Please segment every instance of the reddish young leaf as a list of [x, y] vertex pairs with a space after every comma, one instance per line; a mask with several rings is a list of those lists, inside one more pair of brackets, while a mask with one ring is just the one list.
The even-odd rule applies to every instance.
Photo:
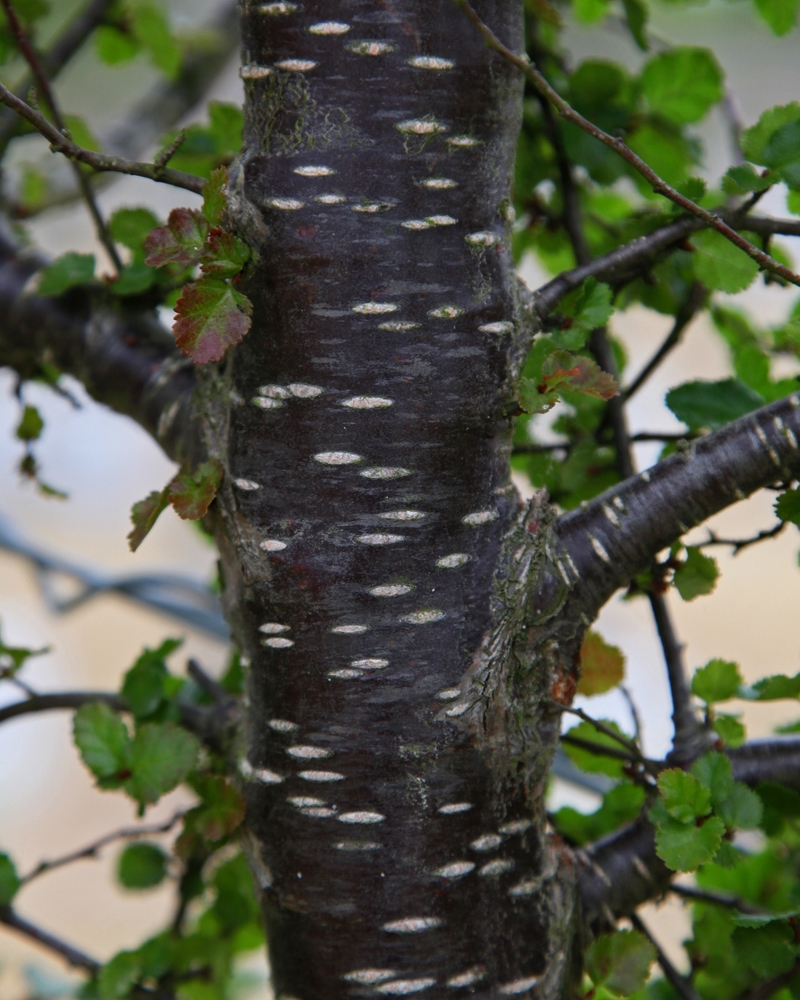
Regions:
[[184, 354], [199, 364], [220, 360], [229, 348], [242, 340], [251, 326], [250, 315], [252, 307], [248, 299], [225, 283], [216, 279], [204, 278], [197, 282], [186, 286], [176, 305], [176, 319], [173, 330], [177, 345]]
[[240, 272], [250, 256], [250, 250], [247, 244], [231, 233], [218, 229], [213, 229], [204, 245], [201, 266], [202, 271], [210, 277], [219, 278], [231, 278]]
[[167, 488], [161, 491], [152, 491], [145, 499], [134, 504], [131, 513], [131, 520], [134, 527], [127, 537], [131, 551], [135, 552], [155, 523], [160, 514], [167, 505]]
[[588, 630], [581, 647], [581, 675], [577, 689], [578, 693], [589, 696], [606, 692], [618, 684], [623, 680], [625, 659], [621, 649], [608, 643], [598, 633]]
[[168, 501], [182, 519], [198, 520], [205, 515], [211, 502], [214, 498], [222, 481], [223, 473], [222, 464], [216, 460], [210, 460], [199, 465], [193, 474], [183, 470], [168, 484]]
[[228, 181], [228, 174], [225, 165], [211, 171], [211, 172], [202, 189], [203, 199], [202, 212], [211, 227], [220, 226], [226, 206], [226, 196], [225, 191]]
[[150, 267], [162, 267], [170, 263], [189, 265], [194, 263], [199, 259], [204, 243], [209, 231], [209, 224], [200, 210], [186, 208], [176, 208], [170, 212], [167, 225], [152, 230], [145, 239], [144, 247], [147, 255], [144, 262]]
[[609, 399], [618, 394], [618, 388], [614, 379], [609, 373], [603, 372], [592, 358], [581, 355], [573, 355], [566, 351], [555, 351], [544, 360], [542, 371], [543, 383], [539, 391], [572, 390], [597, 398]]

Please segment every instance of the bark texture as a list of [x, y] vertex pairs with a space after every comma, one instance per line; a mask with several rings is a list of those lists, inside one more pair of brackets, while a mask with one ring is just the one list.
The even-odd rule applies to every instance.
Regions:
[[[303, 1000], [379, 995], [488, 996], [560, 993], [570, 967], [571, 879], [558, 880], [544, 840], [543, 779], [556, 729], [537, 739], [532, 761], [511, 759], [526, 740], [506, 741], [490, 727], [497, 692], [477, 706], [468, 697], [475, 677], [508, 675], [508, 653], [525, 610], [499, 628], [505, 586], [517, 592], [540, 562], [539, 534], [525, 531], [508, 471], [515, 371], [527, 345], [509, 245], [509, 188], [521, 108], [521, 79], [502, 59], [492, 54], [448, 0], [326, 3], [250, 5], [243, 10], [243, 74], [247, 80], [245, 150], [233, 174], [236, 222], [259, 255], [246, 289], [254, 302], [253, 329], [228, 363], [203, 379], [208, 447], [228, 464], [218, 514], [227, 606], [239, 643], [250, 659], [249, 732], [242, 756], [252, 865], [262, 891], [276, 991]], [[479, 11], [509, 46], [522, 48], [521, 4], [486, 0]]]

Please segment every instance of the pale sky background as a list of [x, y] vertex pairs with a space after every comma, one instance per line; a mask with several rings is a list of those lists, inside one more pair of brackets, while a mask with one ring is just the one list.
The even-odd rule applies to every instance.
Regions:
[[[42, 498], [13, 472], [22, 451], [12, 434], [19, 416], [8, 373], [0, 373], [0, 514], [42, 546], [71, 559], [113, 572], [178, 571], [208, 580], [215, 556], [194, 530], [168, 510], [135, 556], [125, 545], [131, 505], [166, 482], [175, 468], [137, 426], [82, 397], [80, 410], [39, 386], [26, 387], [26, 399], [40, 407], [47, 426], [36, 452], [46, 480], [70, 493], [66, 503]], [[114, 688], [144, 645], [156, 646], [167, 635], [186, 635], [186, 644], [171, 662], [177, 670], [193, 654], [212, 672], [221, 670], [227, 650], [219, 643], [115, 597], [101, 597], [67, 616], [52, 617], [37, 592], [29, 565], [0, 551], [0, 618], [6, 643], [52, 648], [52, 653], [33, 662], [25, 677], [39, 689]], [[65, 853], [133, 820], [133, 806], [120, 795], [96, 793], [71, 744], [69, 712], [11, 721], [0, 728], [0, 848], [11, 853], [24, 873], [42, 859]], [[669, 597], [690, 671], [716, 656], [738, 661], [747, 679], [800, 669], [800, 569], [797, 564], [800, 535], [791, 526], [779, 540], [747, 550], [734, 560], [724, 549], [715, 551], [723, 573], [714, 596], [685, 604], [673, 593]], [[110, 876], [119, 848], [111, 847], [98, 860], [81, 862], [41, 879], [19, 897], [19, 912], [103, 960], [160, 928], [170, 912], [170, 888], [132, 895], [116, 888]], [[797, 58], [798, 31], [776, 40], [747, 4], [718, 1], [704, 6], [657, 6], [653, 19], [659, 33], [675, 42], [712, 45], [724, 67], [745, 121], [750, 125], [764, 107], [797, 99], [800, 80]], [[645, 601], [622, 603], [617, 596], [605, 607], [595, 628], [626, 652], [628, 686], [642, 714], [646, 752], [659, 757], [669, 747], [668, 691], [661, 653]], [[662, 403], [667, 387], [690, 378], [718, 379], [730, 374], [726, 350], [703, 318], [689, 327], [683, 342], [630, 406], [631, 430], [673, 430], [680, 426]], [[26, 963], [64, 980], [63, 967], [17, 938], [0, 930], [0, 1000], [21, 1000], [26, 995], [19, 972]], [[30, 227], [37, 241], [53, 256], [69, 249], [95, 250], [91, 228], [81, 207], [52, 213]], [[613, 328], [629, 350], [628, 378], [649, 358], [669, 328], [669, 319], [633, 309], [614, 317]], [[193, 202], [190, 194], [126, 177], [103, 191], [100, 201], [107, 214], [119, 205], [144, 204], [165, 217], [170, 207]], [[571, 28], [568, 44], [577, 62], [589, 55], [623, 60], [634, 66], [643, 58], [614, 24], [601, 31]], [[100, 132], [118, 113], [106, 84], [87, 93], [78, 66], [64, 79], [62, 102], [70, 111], [82, 107]], [[715, 518], [711, 526], [726, 536], [745, 536], [773, 524], [772, 494], [761, 494]], [[795, 291], [766, 289], [760, 284], [733, 299], [763, 322], [780, 323], [797, 297]], [[768, 735], [776, 724], [797, 718], [796, 704], [781, 702], [763, 706], [740, 705], [753, 736]], [[712, 180], [727, 164], [727, 141], [721, 115], [715, 111], [696, 130], [709, 149]], [[672, 951], [688, 926], [673, 906], [650, 912], [650, 925]], [[629, 727], [629, 712], [620, 694], [583, 700], [593, 715], [613, 717]], [[121, 105], [143, 86], [141, 65], [118, 70], [116, 80]], [[241, 88], [233, 63], [216, 85], [212, 98], [240, 102]], [[152, 821], [170, 815], [184, 799], [175, 792], [147, 814]], [[784, 194], [775, 190], [762, 203], [763, 210], [785, 215]], [[182, 0], [179, 13], [200, 17], [209, 5]], [[654, 462], [657, 448], [640, 446], [636, 454], [641, 467]], [[553, 805], [580, 800], [562, 785], [554, 791]], [[522, 272], [534, 288], [544, 277], [530, 261]], [[797, 241], [781, 240], [800, 264]], [[4, 684], [0, 699], [17, 700], [12, 688]]]

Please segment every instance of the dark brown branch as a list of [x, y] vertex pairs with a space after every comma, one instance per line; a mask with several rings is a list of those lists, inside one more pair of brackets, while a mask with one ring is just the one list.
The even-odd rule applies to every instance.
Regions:
[[82, 969], [94, 975], [101, 969], [101, 963], [84, 953], [21, 917], [10, 906], [1, 906], [0, 911], [0, 923], [53, 952], [57, 954], [72, 966]]
[[738, 910], [743, 913], [762, 913], [765, 911], [733, 895], [715, 893], [692, 886], [688, 886], [681, 883], [672, 883], [669, 888], [670, 892], [693, 902], [700, 902]]
[[709, 529], [709, 538], [704, 542], [697, 544], [696, 548], [702, 548], [710, 546], [732, 546], [734, 556], [738, 555], [741, 550], [764, 540], [774, 538], [783, 532], [789, 522], [781, 521], [771, 529], [761, 530], [755, 535], [744, 539], [727, 539], [718, 537], [714, 532]]
[[[758, 489], [778, 481], [788, 481], [800, 472], [800, 395], [795, 394], [760, 409], [695, 442], [638, 476], [629, 478], [580, 508], [560, 516], [555, 529], [560, 542], [561, 575], [569, 584], [576, 614], [590, 620], [616, 589], [627, 584], [634, 575], [647, 569], [656, 553], [706, 519]], [[542, 593], [542, 601], [561, 584], [553, 575]]]
[[156, 835], [168, 832], [184, 815], [184, 811], [179, 811], [168, 820], [160, 824], [123, 828], [105, 835], [86, 846], [52, 861], [42, 861], [31, 871], [20, 879], [21, 884], [25, 885], [44, 874], [79, 860], [90, 858], [95, 858], [101, 849], [109, 844], [122, 839], [135, 839], [141, 837]]
[[646, 926], [636, 913], [630, 913], [629, 918], [634, 929], [646, 937], [656, 949], [657, 961], [662, 970], [667, 981], [671, 984], [682, 1000], [700, 1000], [699, 995], [694, 988], [690, 980], [680, 974], [670, 961]]
[[769, 979], [741, 993], [735, 1000], [768, 1000], [783, 987], [789, 984], [800, 972], [800, 958], [792, 968]]
[[84, 163], [99, 172], [107, 171], [144, 177], [162, 183], [192, 191], [196, 193], [201, 193], [204, 182], [203, 178], [166, 167], [160, 168], [154, 164], [130, 160], [119, 156], [111, 156], [99, 153], [80, 147], [49, 122], [40, 113], [18, 98], [0, 83], [0, 101], [11, 108], [27, 121], [49, 141], [52, 149], [61, 153], [69, 159], [78, 163]]
[[718, 215], [700, 206], [668, 184], [620, 138], [608, 134], [574, 110], [555, 90], [529, 60], [526, 54], [519, 56], [506, 47], [480, 18], [467, 0], [456, 0], [480, 33], [488, 47], [494, 50], [519, 69], [538, 91], [554, 105], [560, 116], [571, 122], [617, 153], [645, 179], [656, 193], [660, 194], [722, 235], [758, 263], [761, 268], [772, 272], [793, 284], [800, 286], [800, 277], [743, 237]]
[[560, 736], [561, 742], [575, 747], [596, 755], [609, 757], [614, 759], [632, 763], [643, 763], [649, 771], [656, 773], [661, 765], [657, 762], [643, 757], [639, 751], [618, 750], [615, 748], [578, 737], [572, 736], [567, 732]]

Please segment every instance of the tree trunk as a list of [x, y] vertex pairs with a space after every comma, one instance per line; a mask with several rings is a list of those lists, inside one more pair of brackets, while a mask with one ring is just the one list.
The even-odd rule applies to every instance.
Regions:
[[[336, 3], [326, 0], [307, 7], [286, 3], [252, 4], [242, 12], [246, 95], [245, 149], [232, 175], [236, 222], [258, 254], [246, 288], [254, 304], [252, 331], [226, 364], [202, 379], [206, 441], [228, 470], [218, 516], [225, 599], [237, 641], [250, 661], [248, 744], [241, 749], [253, 871], [261, 888], [276, 992], [305, 1000], [374, 995], [493, 996], [560, 993], [571, 968], [572, 881], [563, 879], [557, 892], [544, 836], [543, 789], [557, 727], [510, 723], [503, 709], [519, 664], [509, 651], [525, 615], [503, 606], [536, 568], [542, 533], [522, 518], [507, 466], [514, 413], [512, 379], [528, 342], [509, 245], [509, 194], [523, 86], [517, 72], [489, 50], [450, 0]], [[521, 3], [485, 0], [478, 11], [510, 47], [522, 49]], [[527, 672], [537, 693], [549, 678], [547, 669]]]

